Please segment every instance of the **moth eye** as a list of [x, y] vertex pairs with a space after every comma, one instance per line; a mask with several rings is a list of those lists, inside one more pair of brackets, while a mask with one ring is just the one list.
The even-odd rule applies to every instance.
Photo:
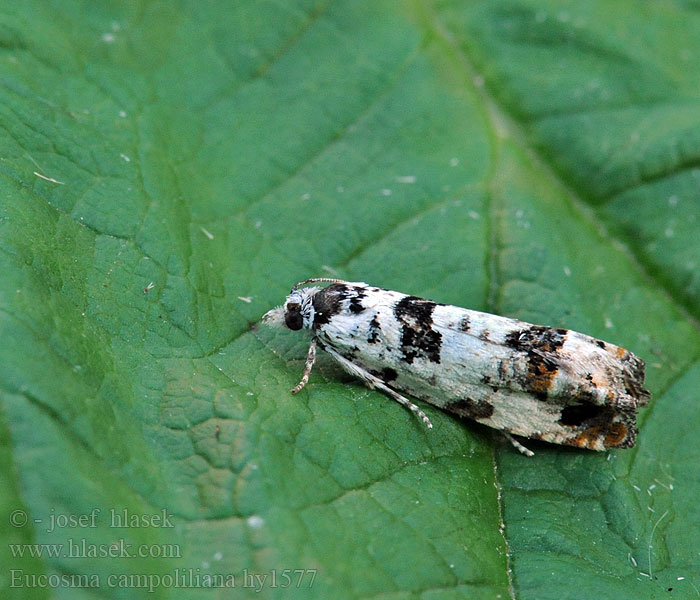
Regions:
[[301, 305], [298, 303], [289, 303], [285, 309], [285, 325], [291, 330], [300, 330], [303, 326], [303, 318], [301, 312]]

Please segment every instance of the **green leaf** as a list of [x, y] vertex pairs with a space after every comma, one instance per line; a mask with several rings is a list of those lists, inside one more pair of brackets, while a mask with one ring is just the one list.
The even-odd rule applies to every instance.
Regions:
[[[0, 7], [0, 464], [1, 595], [16, 598], [242, 598], [522, 599], [699, 597], [697, 497], [700, 364], [698, 233], [700, 18], [692, 3], [605, 3], [321, 1], [267, 2], [27, 2]], [[542, 324], [572, 328], [625, 346], [646, 360], [652, 402], [641, 414], [637, 448], [597, 454], [532, 442], [535, 458], [521, 456], [497, 433], [423, 405], [436, 427], [430, 431], [399, 405], [344, 374], [327, 356], [320, 356], [308, 386], [296, 397], [288, 393], [301, 375], [308, 339], [259, 327], [260, 315], [283, 300], [293, 282], [321, 275], [334, 275]]]

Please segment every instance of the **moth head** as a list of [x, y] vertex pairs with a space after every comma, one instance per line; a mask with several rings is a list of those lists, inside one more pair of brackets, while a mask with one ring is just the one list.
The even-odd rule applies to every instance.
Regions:
[[299, 330], [303, 328], [312, 328], [314, 318], [313, 295], [320, 290], [316, 287], [302, 289], [294, 289], [287, 298], [284, 304], [269, 311], [263, 316], [263, 322], [269, 325], [279, 327], [285, 327], [291, 330]]

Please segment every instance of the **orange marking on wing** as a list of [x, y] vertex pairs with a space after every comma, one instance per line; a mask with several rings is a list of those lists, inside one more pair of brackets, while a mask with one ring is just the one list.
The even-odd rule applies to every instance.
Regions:
[[615, 447], [624, 442], [628, 434], [627, 426], [621, 422], [616, 422], [611, 425], [606, 434], [604, 443], [606, 447]]
[[[546, 358], [541, 356], [536, 360], [531, 356], [528, 373], [528, 382], [530, 389], [536, 393], [545, 393], [553, 388], [554, 380], [559, 370], [558, 364], [550, 362]], [[549, 344], [542, 347], [545, 352], [550, 352], [556, 355], [556, 348], [551, 348]]]
[[586, 448], [593, 447], [601, 438], [601, 426], [592, 426], [576, 435], [565, 443], [582, 448]]
[[576, 436], [566, 441], [567, 444], [583, 448], [592, 448], [601, 443], [606, 448], [619, 446], [625, 441], [628, 435], [628, 430], [626, 425], [621, 422], [616, 422], [611, 424], [607, 430], [598, 425], [592, 426], [576, 435]]
[[553, 387], [553, 382], [558, 370], [557, 368], [549, 368], [543, 363], [539, 363], [535, 368], [530, 370], [528, 374], [528, 382], [531, 390], [535, 392], [540, 392], [545, 393]]

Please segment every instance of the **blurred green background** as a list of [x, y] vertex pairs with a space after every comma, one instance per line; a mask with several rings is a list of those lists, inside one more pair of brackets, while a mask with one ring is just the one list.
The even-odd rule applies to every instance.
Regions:
[[[700, 286], [698, 221], [700, 170], [700, 14], [695, 2], [376, 1], [25, 1], [0, 6], [0, 596], [14, 599], [231, 598], [511, 599], [700, 598], [698, 568]], [[436, 428], [429, 432], [403, 408], [350, 378], [322, 355], [304, 393], [288, 394], [301, 375], [307, 343], [303, 336], [258, 327], [260, 315], [283, 300], [293, 282], [313, 276], [338, 276], [542, 324], [572, 328], [626, 347], [646, 360], [652, 403], [642, 412], [638, 447], [600, 454], [534, 443], [535, 458], [526, 459], [491, 431], [424, 406]], [[111, 512], [139, 519], [119, 529]]]

